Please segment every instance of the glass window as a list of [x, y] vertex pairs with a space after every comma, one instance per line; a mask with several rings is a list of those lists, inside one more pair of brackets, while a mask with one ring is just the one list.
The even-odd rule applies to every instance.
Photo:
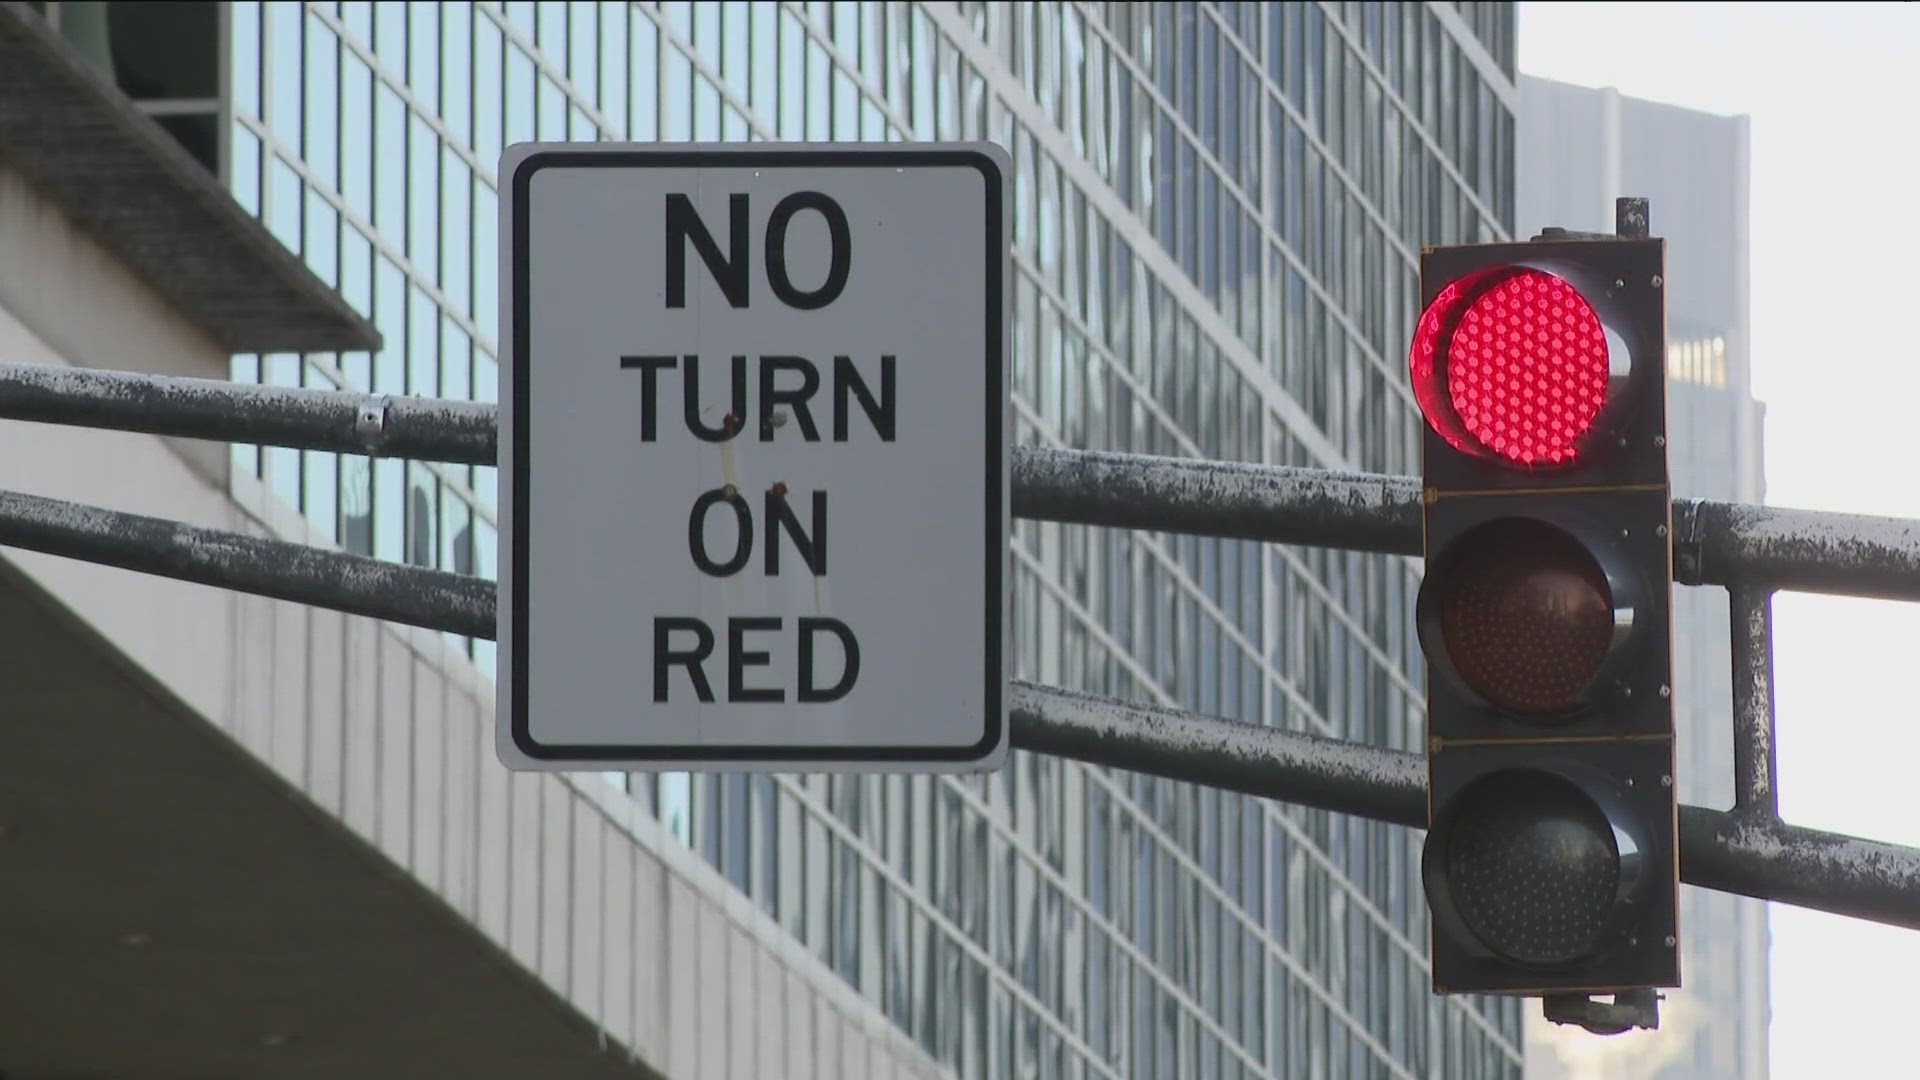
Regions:
[[470, 506], [443, 485], [441, 489], [441, 506], [444, 519], [442, 523], [443, 546], [440, 555], [439, 568], [468, 576], [474, 574], [474, 555], [473, 516]]
[[720, 61], [717, 68], [726, 87], [739, 101], [749, 101], [751, 93], [749, 58], [749, 5], [743, 0], [726, 0], [723, 5], [702, 5], [710, 10], [716, 6], [720, 8], [718, 16]]
[[497, 403], [500, 378], [497, 361], [493, 354], [482, 348], [475, 351], [473, 355], [474, 368], [473, 385], [475, 400], [488, 403]]
[[409, 56], [405, 76], [413, 96], [423, 109], [437, 113], [440, 107], [439, 51], [441, 47], [439, 5], [431, 0], [411, 0], [408, 4], [408, 26]]
[[230, 5], [229, 13], [232, 47], [229, 77], [234, 109], [238, 112], [258, 118], [260, 114], [261, 7], [259, 3], [242, 1]]
[[720, 96], [716, 86], [703, 76], [696, 74], [694, 78], [694, 140], [705, 142], [718, 141], [720, 137]]
[[454, 309], [463, 314], [470, 313], [473, 282], [473, 267], [469, 249], [471, 210], [469, 199], [473, 184], [473, 174], [451, 147], [442, 147], [440, 164], [441, 190], [438, 218], [441, 223], [441, 238], [444, 249], [440, 264], [443, 269], [441, 287]]
[[475, 572], [477, 576], [490, 580], [497, 580], [497, 537], [495, 527], [476, 515], [473, 522], [474, 536]]
[[439, 370], [438, 355], [440, 310], [417, 284], [409, 289], [407, 359], [407, 393], [431, 397], [439, 395]]
[[374, 557], [393, 562], [402, 561], [404, 553], [405, 501], [403, 490], [405, 461], [383, 457], [373, 462], [374, 530]]
[[373, 3], [369, 0], [346, 0], [339, 5], [341, 11], [341, 21], [348, 31], [348, 35], [364, 43], [371, 44], [374, 34], [374, 24]]
[[404, 77], [407, 63], [407, 9], [405, 4], [393, 2], [374, 3], [374, 47], [382, 65], [389, 71]]
[[338, 189], [349, 209], [364, 220], [372, 222], [374, 209], [373, 184], [374, 154], [372, 140], [373, 80], [371, 71], [351, 53], [343, 53], [340, 62], [340, 80], [338, 102], [341, 148]]
[[257, 215], [261, 212], [260, 145], [256, 136], [236, 122], [232, 131], [232, 155], [230, 165], [234, 197], [246, 210]]
[[746, 11], [748, 21], [744, 30], [750, 57], [745, 66], [749, 92], [746, 96], [754, 113], [765, 124], [773, 126], [779, 117], [779, 89], [781, 81], [778, 71], [779, 27], [779, 9], [773, 4], [741, 4]]
[[498, 27], [487, 17], [477, 17], [474, 22], [472, 87], [473, 101], [473, 148], [475, 155], [486, 168], [495, 168], [503, 148], [502, 112], [503, 74], [502, 38]]
[[423, 119], [416, 115], [410, 118], [407, 180], [409, 209], [406, 251], [415, 273], [425, 280], [437, 284], [439, 280], [438, 237], [440, 218], [436, 204], [440, 188], [439, 170], [440, 144], [438, 137]]
[[506, 120], [506, 142], [510, 144], [532, 141], [536, 135], [534, 122], [536, 86], [534, 65], [527, 53], [517, 46], [508, 46], [507, 52], [505, 104]]
[[299, 251], [303, 239], [301, 225], [303, 197], [303, 187], [297, 173], [285, 160], [275, 154], [269, 167], [269, 182], [266, 224], [289, 249]]
[[340, 228], [340, 263], [339, 288], [343, 297], [356, 310], [367, 316], [372, 313], [371, 245], [365, 236], [351, 225]]
[[[833, 114], [833, 129], [830, 137], [842, 141], [857, 141], [860, 137], [859, 126], [859, 113], [860, 95], [857, 87], [849, 76], [835, 64], [833, 68], [831, 87]], [[830, 63], [826, 54], [822, 51], [823, 62]]]
[[778, 136], [784, 140], [798, 140], [805, 137], [807, 97], [807, 46], [803, 25], [791, 11], [782, 11], [778, 20], [780, 36], [778, 53], [779, 105]]
[[538, 137], [541, 141], [567, 141], [567, 99], [560, 86], [549, 76], [541, 72], [537, 78]]
[[690, 844], [692, 840], [691, 803], [691, 775], [687, 773], [662, 773], [659, 778], [659, 799], [658, 816], [668, 832], [679, 839], [683, 843]]
[[[628, 134], [629, 87], [628, 18], [624, 5], [597, 5], [599, 17], [598, 38], [599, 108], [616, 134]], [[650, 69], [642, 67], [635, 71], [636, 75]]]
[[536, 4], [531, 0], [510, 0], [505, 5], [507, 19], [518, 35], [530, 42], [537, 36]]
[[416, 566], [435, 567], [437, 554], [435, 535], [439, 517], [437, 499], [439, 484], [426, 466], [417, 462], [409, 462], [406, 469], [407, 485], [405, 508], [406, 544], [406, 561]]
[[808, 41], [805, 47], [807, 82], [806, 92], [807, 122], [806, 139], [824, 141], [831, 138], [830, 128], [832, 101], [831, 66], [828, 55], [816, 42]]
[[267, 48], [269, 109], [266, 119], [274, 137], [283, 147], [296, 148], [301, 147], [301, 70], [303, 57], [300, 8], [272, 5], [267, 8]]
[[331, 285], [338, 285], [338, 242], [339, 222], [337, 213], [313, 188], [304, 188], [305, 203], [303, 255], [311, 268], [321, 279]]
[[567, 24], [568, 20], [568, 4], [563, 0], [549, 0], [531, 5], [535, 9], [536, 25], [533, 32], [529, 36], [533, 39], [535, 47], [552, 68], [564, 71], [567, 60], [568, 46]]
[[473, 145], [472, 59], [473, 47], [471, 32], [476, 15], [472, 7], [460, 4], [430, 5], [438, 8], [443, 29], [440, 44], [440, 116], [454, 138], [464, 145]]
[[594, 3], [572, 0], [567, 6], [568, 32], [565, 59], [567, 79], [586, 102], [597, 108], [596, 92], [599, 86], [599, 56], [598, 23]]
[[407, 291], [406, 279], [396, 264], [384, 255], [375, 255], [375, 320], [382, 333], [385, 347], [374, 361], [371, 391], [380, 394], [403, 394], [407, 392], [405, 360], [407, 331], [406, 295]]
[[340, 462], [340, 534], [339, 541], [344, 550], [354, 554], [373, 555], [373, 521], [371, 460], [363, 456], [343, 455]]
[[302, 508], [313, 530], [328, 543], [338, 540], [338, 503], [337, 499], [339, 462], [336, 454], [308, 451], [303, 453], [304, 463], [304, 504]]
[[[692, 10], [692, 22], [690, 34], [683, 29], [682, 34], [690, 38], [696, 54], [708, 71], [718, 73], [722, 66], [721, 17], [723, 8], [720, 3], [705, 2], [687, 5]], [[670, 9], [684, 5], [669, 5]]]
[[406, 158], [403, 152], [407, 130], [405, 105], [396, 93], [384, 84], [375, 88], [373, 165], [374, 169], [373, 221], [378, 232], [390, 243], [398, 244], [406, 234]]
[[924, 140], [933, 138], [934, 110], [933, 84], [935, 76], [932, 34], [927, 14], [916, 4], [911, 10], [912, 39], [908, 62], [911, 82], [911, 117], [916, 136]]
[[661, 141], [680, 142], [690, 141], [692, 132], [692, 68], [685, 54], [668, 44], [663, 44], [664, 67], [661, 94]]
[[443, 315], [441, 319], [441, 335], [439, 394], [444, 397], [461, 400], [472, 400], [472, 349], [470, 340], [464, 331], [450, 318]]
[[659, 137], [659, 102], [661, 75], [658, 31], [653, 22], [635, 11], [629, 19], [630, 36], [631, 74], [629, 87], [630, 97], [630, 134], [633, 141], [653, 141]]
[[473, 279], [473, 320], [482, 333], [490, 335], [498, 331], [498, 244], [499, 228], [497, 196], [493, 188], [475, 178], [473, 190], [473, 232], [472, 255]]
[[[498, 513], [498, 470], [492, 466], [475, 466], [474, 471], [474, 491], [479, 504], [492, 513]], [[479, 400], [489, 400], [495, 395], [489, 394], [478, 395]]]

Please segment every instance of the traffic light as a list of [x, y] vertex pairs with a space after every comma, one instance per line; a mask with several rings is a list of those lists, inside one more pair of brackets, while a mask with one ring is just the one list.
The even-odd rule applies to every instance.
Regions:
[[1666, 438], [1664, 241], [1639, 237], [1587, 236], [1425, 250], [1421, 262], [1422, 311], [1408, 362], [1423, 428], [1425, 576], [1417, 601], [1417, 635], [1428, 661], [1430, 805], [1422, 876], [1433, 916], [1432, 969], [1436, 993], [1603, 994], [1679, 985], [1671, 654], [1671, 515]]

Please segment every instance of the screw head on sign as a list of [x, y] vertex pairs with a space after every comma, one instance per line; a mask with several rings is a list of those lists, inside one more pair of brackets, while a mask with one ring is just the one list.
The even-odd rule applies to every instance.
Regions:
[[1671, 787], [1673, 782], [1672, 775], [1662, 775], [1661, 782], [1663, 787]]
[[1650, 280], [1651, 287], [1657, 289], [1663, 286], [1663, 278], [1659, 275], [1654, 275]]
[[1677, 940], [1675, 936], [1667, 935], [1664, 940], [1666, 946], [1670, 948], [1677, 945]]

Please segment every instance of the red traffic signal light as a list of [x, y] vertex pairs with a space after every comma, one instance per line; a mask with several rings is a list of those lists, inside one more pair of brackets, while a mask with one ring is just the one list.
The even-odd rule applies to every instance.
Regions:
[[1426, 569], [1416, 606], [1417, 635], [1428, 662], [1430, 814], [1422, 874], [1434, 920], [1433, 979], [1439, 992], [1596, 993], [1678, 984], [1676, 815], [1672, 789], [1670, 496], [1666, 461], [1664, 247], [1658, 240], [1605, 238], [1430, 249], [1422, 257], [1423, 312], [1410, 345], [1409, 372], [1424, 417], [1423, 462]]
[[1410, 358], [1413, 386], [1429, 425], [1458, 450], [1481, 453], [1520, 468], [1555, 467], [1576, 461], [1579, 447], [1608, 401], [1614, 367], [1623, 363], [1592, 303], [1572, 283], [1544, 269], [1521, 265], [1482, 270], [1451, 283], [1427, 308], [1419, 321]]

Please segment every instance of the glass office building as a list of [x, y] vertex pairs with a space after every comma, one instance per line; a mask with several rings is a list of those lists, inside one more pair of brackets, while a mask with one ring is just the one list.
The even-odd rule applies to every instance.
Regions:
[[[249, 3], [172, 5], [207, 21], [220, 44], [213, 106], [171, 103], [166, 77], [135, 93], [156, 113], [215, 117], [198, 150], [242, 202], [384, 331], [381, 354], [238, 356], [237, 379], [491, 400], [496, 392], [497, 156], [522, 140], [994, 140], [1015, 161], [1014, 404], [1018, 442], [1404, 473], [1417, 469], [1416, 412], [1402, 373], [1404, 339], [1415, 318], [1419, 245], [1506, 237], [1513, 221], [1514, 15], [1510, 4], [740, 3]], [[761, 907], [939, 1059], [964, 1077], [1510, 1077], [1520, 1073], [1520, 1003], [1431, 995], [1416, 835], [1407, 830], [1019, 753], [992, 777], [608, 776], [657, 813]], [[1408, 750], [1421, 746], [1421, 658], [1411, 634], [1415, 560], [1017, 522], [1013, 548], [1016, 676]], [[243, 448], [237, 460], [304, 513], [323, 539], [379, 557], [491, 576], [496, 570], [494, 470]], [[490, 644], [462, 642], [481, 670], [493, 670]]]

